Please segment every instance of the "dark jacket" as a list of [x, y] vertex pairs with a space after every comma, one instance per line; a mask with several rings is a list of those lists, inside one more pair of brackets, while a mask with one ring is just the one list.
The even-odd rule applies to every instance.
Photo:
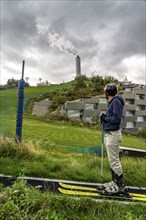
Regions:
[[115, 131], [120, 129], [120, 125], [122, 116], [123, 114], [124, 102], [123, 98], [119, 96], [115, 96], [108, 104], [108, 106], [106, 114], [105, 121], [103, 123], [103, 128], [105, 132]]

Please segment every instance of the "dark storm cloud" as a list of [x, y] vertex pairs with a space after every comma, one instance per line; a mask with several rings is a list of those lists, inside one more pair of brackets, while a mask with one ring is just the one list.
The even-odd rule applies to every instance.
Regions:
[[[66, 40], [71, 42], [78, 50], [82, 60], [83, 71], [90, 75], [92, 69], [95, 69], [96, 66], [105, 71], [118, 72], [122, 77], [123, 72], [127, 70], [126, 67], [122, 63], [123, 60], [134, 56], [145, 56], [145, 12], [144, 1], [130, 1], [125, 1], [2, 1], [1, 6], [2, 15], [1, 16], [1, 22], [2, 26], [1, 30], [2, 46], [2, 62], [7, 62], [11, 61], [17, 63], [22, 61], [22, 59], [26, 59], [27, 64], [35, 71], [38, 70], [41, 76], [48, 76], [55, 81], [57, 72], [58, 73], [57, 80], [61, 82], [67, 72], [71, 77], [73, 72], [75, 73], [74, 62], [74, 58], [60, 51], [56, 47], [51, 48], [48, 42], [48, 33], [57, 33]], [[37, 31], [37, 24], [39, 23], [47, 28], [46, 34], [39, 34]], [[10, 68], [5, 65], [5, 70], [10, 71]], [[66, 67], [66, 61], [68, 64]]]
[[[107, 50], [107, 55], [113, 57], [114, 54], [116, 54], [116, 59], [113, 59], [117, 62], [126, 57], [132, 56], [134, 54], [141, 55], [145, 55], [145, 10], [143, 6], [143, 4], [139, 3], [136, 2], [134, 6], [136, 7], [132, 7], [132, 2], [131, 2], [127, 4], [127, 7], [123, 8], [125, 6], [120, 4], [122, 7], [115, 11], [116, 12], [115, 16], [116, 15], [119, 21], [119, 29], [117, 33], [113, 36], [113, 39], [111, 47]], [[117, 16], [117, 12], [119, 12], [120, 17]]]
[[36, 33], [35, 24], [35, 19], [32, 13], [30, 12], [24, 11], [22, 7], [20, 7], [19, 2], [15, 1], [10, 1], [6, 2], [2, 2], [2, 25], [1, 29], [2, 49], [2, 55], [4, 55], [8, 60], [12, 60], [14, 61], [23, 59], [23, 53], [25, 49], [30, 47], [33, 42], [33, 37]]

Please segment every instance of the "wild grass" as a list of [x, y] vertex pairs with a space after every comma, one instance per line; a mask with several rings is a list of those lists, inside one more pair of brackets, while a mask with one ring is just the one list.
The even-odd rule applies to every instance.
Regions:
[[34, 188], [27, 186], [25, 181], [19, 178], [12, 187], [3, 188], [1, 185], [0, 190], [0, 219], [3, 220], [48, 220], [90, 220], [88, 219], [99, 220], [144, 220], [146, 216], [146, 204], [139, 203], [131, 204], [120, 204], [122, 203], [104, 201], [98, 202], [89, 198], [85, 198], [81, 197], [79, 198], [56, 194], [48, 192], [43, 193]]
[[[93, 182], [106, 182], [111, 180], [111, 176], [109, 170], [109, 165], [108, 160], [106, 156], [104, 158], [104, 172], [103, 174], [104, 178], [102, 179], [100, 174], [101, 168], [101, 159], [99, 155], [91, 154], [73, 153], [71, 149], [67, 147], [63, 146], [62, 147], [50, 144], [50, 146], [42, 148], [39, 142], [34, 143], [31, 141], [26, 142], [19, 145], [15, 144], [13, 140], [11, 139], [1, 137], [0, 156], [0, 167], [1, 173], [10, 175], [19, 176], [19, 174], [23, 174], [27, 176], [44, 177], [49, 178], [66, 179], [82, 181]], [[146, 185], [146, 174], [145, 158], [135, 158], [124, 156], [120, 159], [123, 166], [125, 181], [126, 185], [129, 185], [145, 187]]]

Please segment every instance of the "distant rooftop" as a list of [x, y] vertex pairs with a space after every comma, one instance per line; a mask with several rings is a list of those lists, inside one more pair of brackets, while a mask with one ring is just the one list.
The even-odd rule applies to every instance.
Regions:
[[144, 87], [144, 85], [140, 84], [132, 83], [130, 80], [129, 82], [126, 76], [123, 81], [119, 81], [120, 85], [124, 88], [122, 89], [131, 89], [137, 87]]

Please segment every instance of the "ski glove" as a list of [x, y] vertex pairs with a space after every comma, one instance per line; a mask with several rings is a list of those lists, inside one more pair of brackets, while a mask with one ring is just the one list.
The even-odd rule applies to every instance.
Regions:
[[101, 123], [107, 121], [105, 119], [106, 115], [104, 113], [100, 116], [101, 124], [103, 124]]

